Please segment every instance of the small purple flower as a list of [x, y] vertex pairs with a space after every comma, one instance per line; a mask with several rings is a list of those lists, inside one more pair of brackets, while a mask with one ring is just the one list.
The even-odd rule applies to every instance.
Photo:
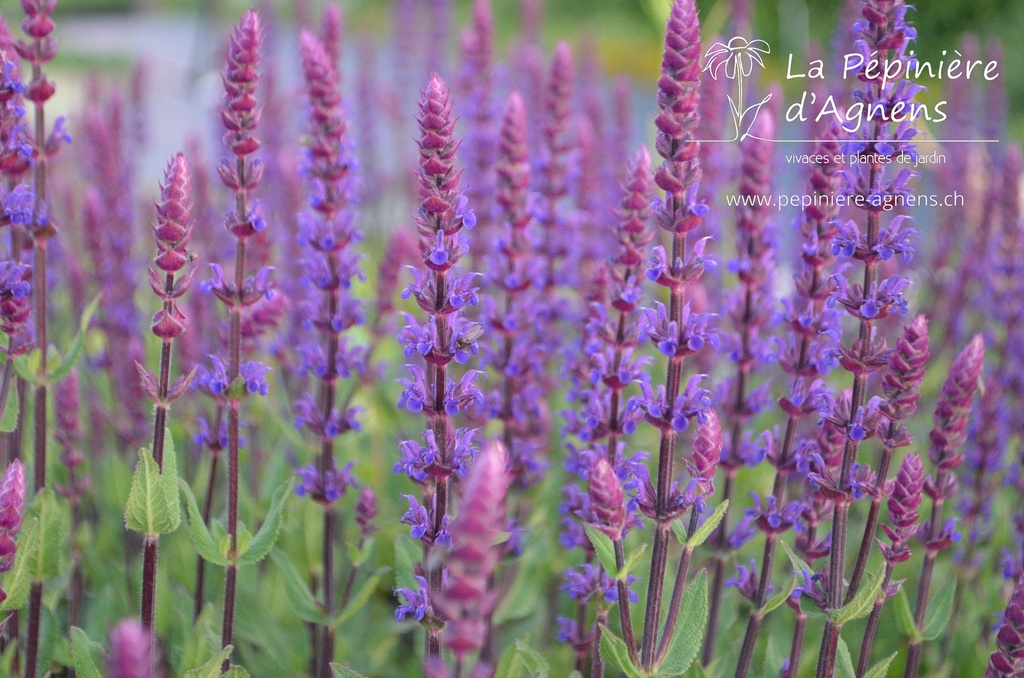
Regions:
[[394, 588], [394, 593], [403, 603], [396, 608], [395, 614], [397, 621], [402, 621], [410, 614], [417, 621], [422, 621], [430, 607], [427, 591], [427, 581], [421, 576], [414, 577], [419, 585], [415, 591], [408, 588]]
[[262, 396], [266, 396], [269, 392], [269, 388], [265, 378], [266, 373], [272, 370], [261, 362], [252, 361], [244, 364], [240, 367], [240, 375], [244, 382], [246, 389], [250, 394], [257, 393]]

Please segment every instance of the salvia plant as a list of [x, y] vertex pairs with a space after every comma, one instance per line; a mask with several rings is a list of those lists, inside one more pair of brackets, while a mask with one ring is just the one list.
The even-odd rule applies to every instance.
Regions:
[[[713, 23], [732, 39], [703, 34], [695, 0], [648, 3], [664, 29], [660, 69], [638, 78], [604, 72], [593, 37], [550, 41], [541, 0], [522, 0], [514, 22], [497, 3], [395, 0], [386, 36], [367, 31], [337, 3], [300, 2], [280, 16], [271, 2], [243, 12], [215, 55], [217, 102], [190, 94], [191, 134], [160, 177], [148, 176], [146, 154], [165, 135], [146, 115], [151, 90], [165, 86], [140, 62], [129, 79], [83, 77], [81, 109], [57, 97], [58, 0], [22, 0], [20, 11], [0, 20], [0, 231], [0, 574], [0, 676], [106, 678], [293, 676], [426, 678], [808, 676], [1024, 676], [1024, 293], [1021, 150], [1013, 143], [967, 143], [1008, 136], [1004, 80], [937, 83], [954, 110], [946, 124], [896, 112], [926, 106], [912, 7], [901, 0], [851, 0], [823, 44], [848, 57], [848, 79], [807, 85], [861, 119], [793, 121], [765, 63], [771, 51], [753, 32], [753, 4], [737, 1]], [[943, 137], [962, 140], [937, 169], [916, 161]], [[929, 211], [913, 206], [932, 189], [957, 193], [965, 202]], [[1001, 59], [1001, 46], [964, 37], [962, 57]], [[783, 147], [809, 150], [806, 162], [782, 172]], [[787, 211], [774, 198], [796, 192], [805, 199]]]

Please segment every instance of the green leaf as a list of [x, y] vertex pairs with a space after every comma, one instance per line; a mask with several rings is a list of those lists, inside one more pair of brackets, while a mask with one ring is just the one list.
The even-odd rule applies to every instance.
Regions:
[[220, 678], [221, 674], [221, 666], [225, 660], [229, 658], [234, 646], [228, 645], [215, 656], [201, 666], [188, 671], [184, 674], [184, 678]]
[[346, 606], [335, 618], [330, 625], [336, 628], [345, 622], [362, 609], [368, 601], [376, 589], [381, 577], [380, 575], [373, 575], [368, 578], [354, 595], [349, 600]]
[[414, 591], [418, 589], [419, 585], [414, 574], [416, 564], [420, 561], [422, 554], [422, 544], [418, 541], [413, 539], [406, 534], [398, 534], [394, 541], [396, 588], [407, 588]]
[[330, 663], [333, 678], [367, 678], [367, 677], [351, 669], [346, 666], [342, 666], [336, 663]]
[[41, 351], [37, 347], [26, 355], [22, 355], [15, 358], [14, 367], [15, 373], [24, 380], [31, 383], [40, 383], [39, 372], [39, 368], [41, 364]]
[[20, 408], [18, 396], [16, 390], [9, 386], [8, 397], [0, 422], [0, 432], [9, 432], [14, 431], [17, 426]]
[[361, 546], [356, 544], [348, 543], [346, 547], [350, 562], [353, 566], [357, 567], [368, 561], [375, 545], [375, 540], [372, 536], [364, 540]]
[[590, 525], [584, 524], [585, 531], [605, 571], [614, 578], [618, 572], [613, 541], [606, 535]]
[[80, 628], [72, 626], [70, 630], [71, 640], [71, 656], [76, 675], [80, 678], [103, 678], [103, 674], [97, 667], [103, 665], [100, 645], [91, 641], [85, 632]]
[[36, 558], [39, 547], [39, 518], [32, 518], [24, 523], [17, 539], [14, 568], [3, 577], [3, 588], [7, 593], [7, 597], [0, 606], [0, 612], [8, 612], [22, 608], [27, 601], [30, 592], [32, 580], [32, 569], [36, 562]]
[[926, 610], [923, 633], [923, 639], [927, 641], [936, 640], [942, 633], [949, 621], [951, 614], [956, 586], [956, 578], [949, 578], [946, 584], [929, 603]]
[[253, 564], [260, 562], [268, 555], [276, 540], [280, 529], [284, 504], [290, 492], [292, 485], [291, 481], [286, 481], [274, 493], [266, 519], [246, 550], [240, 552], [238, 563], [242, 565]]
[[626, 581], [629, 574], [636, 566], [642, 557], [646, 550], [648, 544], [644, 543], [639, 546], [639, 548], [635, 549], [625, 561], [622, 568], [615, 574], [615, 578], [621, 581]]
[[[125, 512], [125, 524], [127, 528], [151, 536], [173, 532], [180, 523], [180, 504], [174, 484], [176, 480], [176, 462], [172, 444], [169, 449], [165, 449], [164, 460], [164, 469], [162, 473], [148, 448], [140, 448], [139, 459], [134, 472]], [[165, 441], [170, 435], [165, 435]]]
[[600, 655], [605, 664], [615, 666], [630, 678], [643, 678], [643, 674], [640, 669], [635, 666], [630, 658], [628, 649], [624, 641], [619, 638], [609, 629], [602, 624], [601, 628]]
[[672, 641], [664, 660], [659, 668], [658, 675], [668, 677], [679, 676], [686, 672], [698, 655], [703, 643], [709, 613], [707, 571], [701, 568], [683, 594], [676, 626]]
[[67, 558], [66, 540], [70, 531], [70, 517], [65, 504], [49, 489], [43, 489], [37, 494], [33, 504], [33, 510], [39, 518], [38, 527], [38, 546], [35, 550], [35, 561], [32, 568], [33, 581], [40, 582], [46, 578], [60, 574], [62, 567]]
[[856, 678], [856, 673], [850, 652], [844, 640], [840, 637], [838, 640], [838, 645], [836, 655], [836, 667], [840, 678]]
[[790, 578], [786, 588], [769, 598], [758, 612], [763, 616], [766, 615], [786, 602], [789, 598], [795, 589], [797, 584], [797, 579], [795, 575]]
[[306, 585], [285, 554], [278, 550], [272, 550], [270, 555], [283, 579], [292, 609], [301, 620], [311, 623], [320, 624], [326, 624], [328, 619], [316, 602]]
[[189, 485], [182, 479], [178, 479], [178, 487], [185, 496], [187, 511], [187, 520], [191, 539], [199, 555], [208, 562], [217, 566], [226, 566], [228, 562], [220, 553], [204, 521], [196, 500]]
[[769, 636], [766, 648], [762, 676], [778, 676], [782, 674], [782, 668], [785, 662], [785, 658], [779, 648], [773, 637]]
[[876, 575], [869, 574], [866, 580], [850, 602], [840, 608], [830, 612], [830, 616], [834, 623], [842, 625], [848, 622], [868, 615], [873, 607], [880, 591], [883, 580], [882, 569]]
[[897, 614], [897, 620], [900, 630], [913, 640], [918, 641], [922, 641], [922, 634], [917, 628], [907, 595], [902, 586], [895, 597], [895, 602]]
[[242, 667], [236, 665], [232, 665], [227, 672], [223, 674], [223, 678], [251, 678], [250, 674]]
[[80, 321], [79, 328], [70, 345], [67, 352], [56, 367], [51, 371], [49, 378], [51, 382], [57, 382], [68, 376], [81, 356], [84, 346], [85, 338], [91, 319], [97, 308], [102, 295], [97, 295], [87, 304]]
[[805, 572], [812, 572], [814, 571], [805, 561], [800, 558], [784, 540], [779, 540], [779, 543], [787, 555], [791, 563], [798, 574]]
[[898, 654], [898, 652], [894, 652], [888, 657], [880, 661], [865, 674], [863, 678], [885, 678], [888, 674], [888, 669], [890, 665], [894, 660]]
[[532, 678], [548, 678], [550, 672], [550, 668], [546, 660], [537, 652], [528, 646], [522, 639], [515, 641], [516, 654]]
[[704, 523], [697, 528], [694, 533], [685, 543], [688, 548], [693, 549], [703, 544], [711, 535], [725, 517], [729, 504], [729, 500], [725, 500], [718, 505], [712, 515], [705, 520]]

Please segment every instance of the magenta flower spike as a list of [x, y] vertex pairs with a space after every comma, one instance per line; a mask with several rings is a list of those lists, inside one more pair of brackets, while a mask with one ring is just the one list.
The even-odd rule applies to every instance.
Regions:
[[1009, 601], [996, 637], [996, 648], [990, 657], [984, 678], [1013, 678], [1024, 673], [1024, 578], [1017, 585]]
[[[15, 540], [21, 527], [25, 504], [26, 492], [26, 486], [24, 468], [19, 460], [14, 460], [8, 466], [0, 483], [0, 574], [7, 572], [14, 566], [17, 546]], [[0, 586], [0, 602], [6, 599], [8, 594]]]
[[134, 620], [124, 620], [114, 627], [109, 633], [109, 650], [107, 662], [107, 671], [109, 678], [159, 678], [152, 672], [153, 658], [152, 646], [153, 642], [151, 631], [147, 631], [140, 623]]
[[452, 547], [446, 559], [447, 579], [440, 607], [446, 618], [445, 641], [455, 657], [457, 666], [463, 663], [467, 655], [480, 649], [485, 636], [490, 613], [498, 599], [491, 577], [504, 550], [498, 542], [505, 530], [506, 518], [505, 499], [510, 480], [506, 470], [508, 460], [500, 443], [492, 443], [478, 457], [465, 482], [458, 514], [451, 523]]

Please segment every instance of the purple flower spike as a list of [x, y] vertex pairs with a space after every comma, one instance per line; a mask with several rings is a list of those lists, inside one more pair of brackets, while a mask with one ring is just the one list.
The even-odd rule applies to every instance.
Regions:
[[1015, 589], [1009, 601], [996, 637], [996, 650], [991, 654], [984, 678], [1011, 678], [1024, 674], [1024, 579], [1022, 579]]
[[892, 493], [887, 501], [892, 528], [884, 523], [882, 527], [892, 543], [891, 547], [880, 543], [881, 552], [890, 565], [910, 559], [909, 539], [917, 532], [918, 513], [924, 481], [923, 464], [919, 455], [911, 454], [904, 459], [892, 486]]
[[[16, 545], [15, 539], [21, 527], [25, 503], [25, 479], [24, 468], [19, 460], [15, 460], [7, 467], [0, 485], [0, 574], [7, 572], [11, 569], [15, 561]], [[0, 586], [0, 602], [6, 599], [7, 593]]]
[[600, 458], [590, 472], [589, 483], [588, 487], [593, 518], [593, 525], [609, 536], [613, 541], [622, 539], [626, 518], [625, 497], [622, 485], [612, 466], [606, 458]]
[[163, 308], [154, 315], [151, 326], [153, 333], [164, 341], [169, 341], [185, 331], [186, 318], [178, 304], [178, 300], [189, 288], [195, 273], [195, 268], [183, 275], [175, 277], [191, 260], [187, 248], [194, 226], [192, 205], [190, 168], [184, 156], [180, 153], [172, 158], [167, 167], [160, 202], [156, 204], [157, 220], [153, 227], [158, 252], [150, 269], [150, 284], [153, 291], [163, 302]]
[[951, 470], [957, 468], [965, 458], [959, 451], [966, 438], [968, 420], [972, 403], [979, 386], [979, 382], [984, 362], [985, 342], [979, 334], [974, 338], [953, 363], [937, 404], [934, 416], [934, 425], [930, 435], [929, 459], [941, 470]]
[[[225, 146], [237, 157], [244, 157], [258, 150], [260, 143], [253, 134], [259, 121], [260, 113], [255, 94], [258, 84], [263, 36], [260, 18], [254, 10], [250, 9], [242, 17], [232, 36], [227, 55], [227, 65], [223, 79], [226, 92], [220, 112], [222, 121], [227, 130], [224, 139]], [[229, 187], [233, 189], [244, 181], [246, 186], [253, 187], [258, 182], [249, 177], [238, 177], [233, 170], [222, 166], [222, 178]], [[223, 176], [226, 169], [228, 177]]]
[[150, 678], [152, 665], [152, 637], [137, 620], [124, 620], [111, 630], [109, 636], [109, 643], [110, 649], [107, 661], [107, 670], [109, 678]]
[[490, 613], [498, 600], [496, 591], [492, 590], [491, 576], [503, 551], [496, 543], [504, 532], [506, 521], [505, 497], [510, 481], [506, 471], [507, 458], [502, 445], [493, 442], [478, 458], [466, 482], [458, 516], [452, 523], [453, 545], [447, 561], [448, 582], [443, 593], [442, 609], [448, 620], [446, 631], [447, 646], [460, 662], [468, 653], [479, 650], [485, 635]]

